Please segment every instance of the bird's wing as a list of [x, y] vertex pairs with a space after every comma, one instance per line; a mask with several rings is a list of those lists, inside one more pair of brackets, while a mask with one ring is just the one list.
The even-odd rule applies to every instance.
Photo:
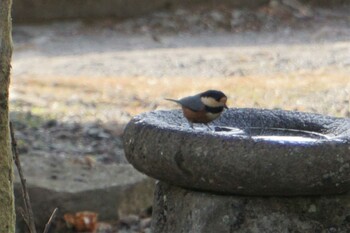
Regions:
[[177, 101], [181, 104], [181, 105], [194, 111], [199, 111], [203, 110], [205, 106], [204, 105], [201, 101], [201, 100], [200, 96], [196, 95], [197, 96], [191, 96], [183, 98]]

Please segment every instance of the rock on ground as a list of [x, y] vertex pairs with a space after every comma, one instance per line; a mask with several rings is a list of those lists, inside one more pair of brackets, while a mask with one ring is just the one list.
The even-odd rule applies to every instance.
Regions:
[[[147, 207], [152, 205], [154, 185], [154, 181], [138, 172], [128, 164], [117, 164], [105, 165], [98, 163], [92, 164], [86, 161], [61, 159], [55, 158], [46, 158], [31, 156], [29, 157], [21, 157], [21, 161], [28, 188], [37, 225], [40, 229], [44, 227], [54, 208], [58, 208], [57, 222], [61, 221], [63, 214], [68, 213], [73, 213], [79, 211], [92, 211], [97, 213], [100, 220], [116, 222], [121, 215], [127, 215], [131, 213], [138, 213]], [[18, 210], [22, 205], [21, 200], [22, 200], [21, 187], [17, 175], [15, 185], [16, 205]], [[18, 211], [17, 215], [18, 225], [24, 227], [21, 216]]]

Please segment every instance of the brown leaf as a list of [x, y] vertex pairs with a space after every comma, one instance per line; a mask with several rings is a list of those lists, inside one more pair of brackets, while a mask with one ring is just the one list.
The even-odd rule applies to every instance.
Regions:
[[83, 212], [78, 212], [74, 214], [72, 214], [68, 213], [64, 215], [64, 219], [68, 227], [74, 228], [77, 232], [90, 232], [92, 233], [96, 231], [97, 225], [97, 213], [93, 212], [85, 211], [81, 211]]

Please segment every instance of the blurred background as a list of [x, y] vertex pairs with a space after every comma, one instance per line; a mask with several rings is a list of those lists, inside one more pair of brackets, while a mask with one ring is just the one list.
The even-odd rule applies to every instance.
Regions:
[[[68, 232], [67, 224], [75, 226], [62, 216], [68, 213], [73, 215], [78, 211], [93, 211], [105, 223], [103, 232], [150, 232], [149, 227], [154, 181], [143, 176], [131, 168], [124, 156], [122, 140], [123, 128], [134, 115], [151, 110], [179, 108], [163, 98], [178, 98], [210, 89], [220, 89], [228, 95], [230, 107], [274, 108], [312, 112], [341, 117], [350, 117], [350, 3], [345, 0], [322, 1], [310, 0], [224, 0], [220, 1], [200, 0], [193, 1], [157, 0], [148, 1], [140, 0], [13, 0], [13, 33], [14, 47], [11, 92], [11, 119], [15, 127], [19, 150], [32, 195], [33, 204], [38, 224], [43, 226], [53, 208], [58, 206], [60, 210], [52, 232]], [[105, 188], [109, 188], [111, 196], [107, 195]], [[101, 195], [108, 197], [101, 201]]]

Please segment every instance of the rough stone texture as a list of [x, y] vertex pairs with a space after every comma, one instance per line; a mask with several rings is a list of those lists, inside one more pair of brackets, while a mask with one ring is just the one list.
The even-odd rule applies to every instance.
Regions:
[[[57, 219], [61, 219], [64, 213], [73, 213], [79, 211], [93, 211], [98, 213], [100, 220], [116, 221], [120, 214], [138, 213], [145, 208], [152, 204], [154, 188], [154, 180], [146, 177], [138, 172], [129, 165], [117, 165], [119, 164], [106, 165], [96, 164], [92, 169], [75, 161], [37, 157], [22, 157], [21, 160], [28, 187], [34, 214], [36, 218], [36, 222], [40, 232], [42, 232], [44, 226], [54, 208], [58, 207], [58, 212]], [[17, 210], [22, 204], [21, 188], [17, 177], [15, 184], [15, 193]], [[18, 212], [17, 225], [20, 229], [23, 225], [23, 221]]]
[[[280, 195], [284, 196], [299, 195], [317, 195], [343, 193], [350, 190], [350, 168], [349, 137], [350, 119], [336, 118], [315, 114], [278, 110], [248, 109], [230, 109], [224, 113], [220, 119], [214, 122], [212, 127], [236, 127], [245, 130], [245, 134], [235, 134], [228, 132], [214, 132], [203, 127], [189, 128], [180, 111], [158, 111], [146, 113], [136, 117], [127, 125], [124, 135], [124, 146], [127, 159], [138, 170], [154, 178], [176, 185], [192, 189], [204, 190], [222, 193], [248, 195]], [[249, 135], [250, 127], [273, 128], [283, 128], [324, 134], [327, 138], [313, 139], [309, 141], [294, 141], [272, 140], [253, 137]]]
[[173, 186], [160, 182], [156, 187], [152, 225], [153, 233], [209, 233], [218, 232], [222, 233], [226, 232], [235, 233], [259, 233], [263, 232], [268, 233], [302, 233], [306, 232], [313, 233], [328, 233], [332, 232], [341, 233], [349, 232], [350, 226], [350, 196], [346, 195], [315, 197], [293, 197], [287, 198], [265, 197], [247, 197], [218, 195], [207, 193], [191, 191]]

